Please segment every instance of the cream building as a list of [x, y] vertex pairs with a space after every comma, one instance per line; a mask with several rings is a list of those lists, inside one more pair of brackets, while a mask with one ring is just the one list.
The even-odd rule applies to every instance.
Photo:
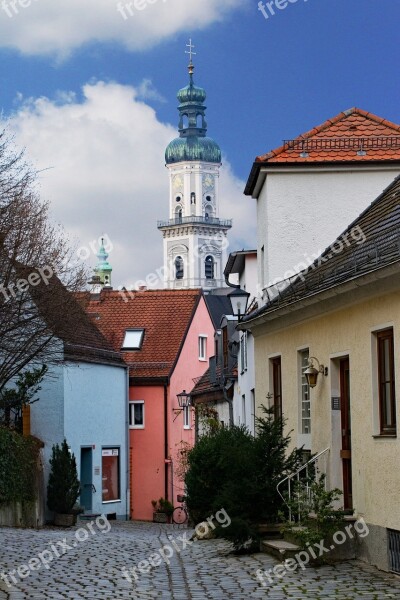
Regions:
[[[325, 452], [328, 486], [343, 489], [343, 507], [354, 510], [355, 516], [364, 518], [370, 530], [369, 535], [360, 541], [359, 556], [382, 569], [400, 573], [400, 444], [399, 437], [400, 409], [395, 393], [400, 384], [400, 189], [398, 177], [347, 229], [312, 266], [273, 300], [245, 319], [239, 328], [251, 330], [255, 342], [256, 406], [270, 402], [278, 415], [282, 411], [287, 421], [285, 430], [292, 431], [292, 445], [304, 445], [313, 453]], [[319, 371], [316, 386], [310, 389], [304, 374], [310, 363]]]

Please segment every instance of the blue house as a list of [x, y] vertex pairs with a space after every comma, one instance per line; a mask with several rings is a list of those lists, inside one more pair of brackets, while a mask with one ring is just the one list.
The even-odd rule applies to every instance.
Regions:
[[[69, 309], [64, 316], [62, 328], [57, 324], [54, 329], [55, 341], [59, 351], [59, 360], [52, 360], [40, 393], [40, 400], [31, 406], [31, 433], [45, 443], [43, 451], [45, 479], [46, 486], [50, 469], [49, 461], [53, 444], [60, 443], [65, 438], [77, 461], [78, 474], [81, 484], [81, 495], [78, 501], [84, 507], [87, 514], [106, 514], [118, 519], [127, 519], [129, 501], [128, 424], [128, 383], [126, 366], [119, 354], [113, 349], [74, 297], [71, 311], [71, 296], [68, 300]], [[54, 284], [60, 292], [58, 279]], [[43, 293], [52, 293], [48, 289]]]

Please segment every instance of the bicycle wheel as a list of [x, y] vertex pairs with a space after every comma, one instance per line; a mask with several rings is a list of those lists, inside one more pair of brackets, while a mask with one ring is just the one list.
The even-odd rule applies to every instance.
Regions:
[[188, 516], [187, 511], [182, 506], [175, 508], [172, 514], [172, 519], [175, 524], [183, 524], [188, 520]]

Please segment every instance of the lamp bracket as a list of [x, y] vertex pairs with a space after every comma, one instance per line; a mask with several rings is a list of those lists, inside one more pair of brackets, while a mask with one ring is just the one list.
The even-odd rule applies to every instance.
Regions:
[[313, 361], [316, 361], [318, 365], [318, 372], [326, 376], [328, 375], [328, 367], [326, 367], [322, 364], [319, 361], [316, 357], [311, 356], [308, 360], [308, 366], [312, 368], [314, 367]]

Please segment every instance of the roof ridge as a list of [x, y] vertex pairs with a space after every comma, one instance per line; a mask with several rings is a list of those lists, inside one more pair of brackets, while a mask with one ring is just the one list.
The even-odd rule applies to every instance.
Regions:
[[[354, 114], [357, 114], [377, 123], [393, 129], [400, 134], [400, 126], [388, 120], [366, 111], [357, 107], [353, 107], [343, 111], [333, 117], [326, 120], [319, 125], [293, 138], [294, 141], [306, 140], [313, 136], [321, 133], [332, 126]], [[288, 149], [285, 143], [280, 146], [263, 155], [256, 156], [256, 162], [265, 162], [270, 159], [278, 156]]]

